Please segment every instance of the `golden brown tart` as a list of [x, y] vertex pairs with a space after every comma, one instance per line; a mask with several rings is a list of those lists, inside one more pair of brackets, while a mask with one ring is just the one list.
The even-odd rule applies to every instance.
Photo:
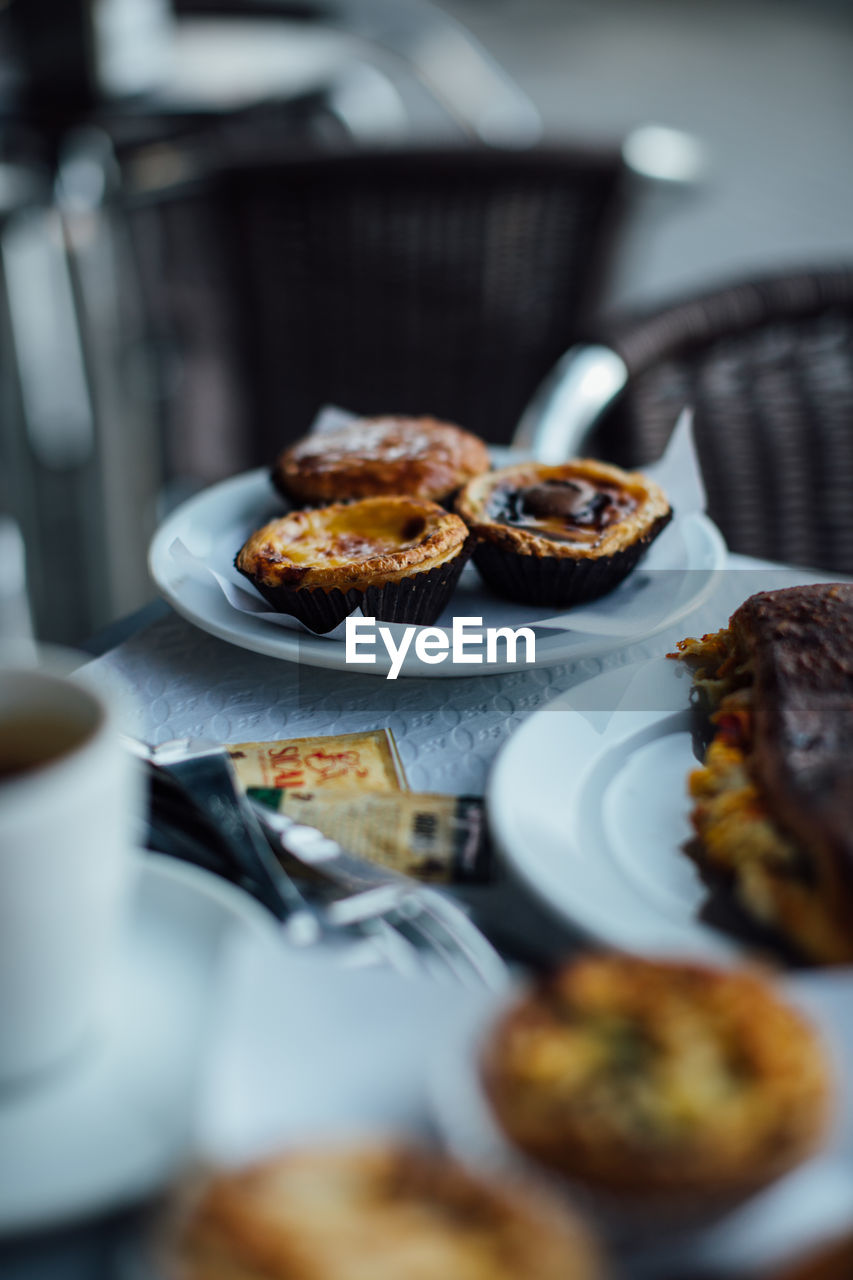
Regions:
[[594, 460], [577, 459], [555, 467], [525, 462], [471, 480], [459, 494], [455, 506], [476, 539], [474, 561], [488, 584], [499, 593], [525, 603], [566, 607], [599, 597], [612, 589], [627, 576], [671, 518], [671, 508], [661, 489], [646, 477]]
[[500, 1126], [515, 1144], [534, 1159], [587, 1186], [651, 1200], [730, 1203], [770, 1182], [805, 1158], [818, 1143], [826, 1123], [830, 1084], [824, 1051], [813, 1029], [757, 975], [613, 955], [584, 957], [540, 984], [501, 1019], [487, 1044], [482, 1064], [484, 1086]]
[[281, 452], [273, 468], [272, 481], [283, 494], [297, 504], [327, 503], [371, 496], [402, 495], [438, 501], [446, 500], [471, 478], [489, 469], [490, 461], [487, 447], [478, 437], [454, 425], [428, 417], [385, 416], [359, 419], [340, 429], [307, 436]]
[[564, 1211], [531, 1200], [530, 1195], [476, 1179], [443, 1156], [412, 1148], [379, 1145], [289, 1153], [242, 1171], [222, 1173], [206, 1184], [168, 1251], [167, 1280], [522, 1280], [594, 1280], [602, 1274], [586, 1232]]
[[680, 643], [678, 656], [694, 667], [694, 683], [711, 715], [714, 733], [701, 768], [691, 774], [692, 817], [697, 839], [688, 849], [711, 884], [721, 886], [752, 919], [782, 935], [804, 957], [824, 964], [853, 961], [853, 585], [821, 584], [753, 595], [732, 615], [727, 629]]
[[251, 535], [236, 557], [235, 564], [275, 610], [295, 616], [317, 633], [327, 632], [358, 607], [377, 620], [429, 625], [440, 615], [456, 584], [470, 550], [466, 525], [457, 517], [432, 502], [399, 497], [367, 499], [309, 510], [294, 511], [270, 522]]

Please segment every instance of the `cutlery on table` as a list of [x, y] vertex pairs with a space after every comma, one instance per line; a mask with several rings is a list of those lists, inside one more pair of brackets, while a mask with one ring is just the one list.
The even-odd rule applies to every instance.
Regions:
[[345, 894], [331, 902], [328, 909], [333, 919], [342, 924], [356, 923], [362, 912], [377, 912], [400, 932], [426, 942], [462, 979], [470, 969], [488, 986], [498, 989], [507, 982], [507, 968], [494, 949], [460, 906], [438, 891], [425, 887], [394, 871], [350, 854], [336, 842], [315, 828], [302, 824], [257, 802], [248, 802], [273, 845], [303, 867], [319, 873]]
[[[369, 939], [382, 958], [400, 972], [428, 971], [451, 976], [461, 983], [499, 989], [507, 983], [506, 965], [461, 908], [441, 894], [351, 855], [316, 830], [248, 802], [238, 788], [227, 751], [222, 745], [182, 738], [154, 747], [125, 737], [125, 745], [151, 768], [155, 834], [158, 821], [169, 816], [168, 849], [227, 877], [248, 890], [280, 919], [289, 943], [298, 946]], [[334, 876], [324, 876], [324, 900], [318, 903], [306, 896], [281, 864], [280, 854], [287, 854], [305, 868], [321, 869], [321, 851], [327, 872], [334, 863]]]

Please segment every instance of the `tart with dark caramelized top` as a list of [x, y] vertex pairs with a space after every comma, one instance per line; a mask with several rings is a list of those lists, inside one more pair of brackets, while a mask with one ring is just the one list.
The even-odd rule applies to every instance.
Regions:
[[481, 476], [465, 485], [455, 505], [476, 539], [474, 561], [487, 583], [499, 593], [525, 603], [566, 607], [599, 597], [611, 590], [628, 575], [671, 518], [671, 508], [662, 490], [645, 476], [592, 460], [573, 460], [557, 467], [532, 463], [518, 464]]
[[784, 936], [804, 957], [823, 964], [853, 961], [853, 584], [818, 584], [753, 595], [732, 616], [727, 629], [680, 643], [678, 656], [694, 668], [694, 683], [709, 708], [715, 731], [702, 767], [689, 778], [697, 841], [691, 851], [709, 880], [721, 882], [753, 918]]
[[235, 565], [275, 610], [295, 616], [318, 634], [330, 631], [358, 607], [377, 620], [429, 625], [440, 615], [455, 586], [469, 553], [468, 534], [463, 521], [434, 503], [399, 497], [370, 499], [293, 512], [273, 520], [252, 534], [236, 556]]

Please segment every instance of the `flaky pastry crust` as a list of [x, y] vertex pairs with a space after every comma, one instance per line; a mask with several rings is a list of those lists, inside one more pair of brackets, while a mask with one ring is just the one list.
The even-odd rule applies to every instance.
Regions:
[[398, 497], [365, 499], [354, 503], [340, 503], [318, 509], [294, 511], [270, 522], [251, 535], [236, 557], [235, 566], [261, 589], [284, 586], [311, 589], [363, 590], [434, 569], [460, 554], [469, 534], [462, 520], [431, 502]]
[[829, 1072], [821, 1042], [806, 1021], [755, 974], [618, 956], [589, 956], [562, 970], [525, 997], [496, 1025], [482, 1060], [484, 1086], [498, 1121], [511, 1140], [533, 1158], [579, 1182], [644, 1198], [670, 1197], [736, 1201], [792, 1168], [814, 1149], [826, 1127], [830, 1091]]
[[588, 1236], [569, 1214], [531, 1200], [528, 1194], [476, 1179], [442, 1155], [401, 1146], [366, 1146], [294, 1152], [242, 1171], [222, 1173], [209, 1181], [167, 1250], [169, 1280], [520, 1280], [593, 1280], [601, 1274]]
[[282, 493], [299, 503], [323, 503], [382, 495], [400, 495], [433, 500], [446, 499], [469, 480], [490, 467], [488, 448], [479, 438], [455, 425], [429, 417], [384, 416], [360, 419], [338, 430], [311, 435], [282, 451], [272, 471], [273, 482]]
[[[589, 459], [578, 459], [556, 466], [531, 463], [516, 464], [479, 477], [468, 483], [457, 497], [455, 508], [477, 538], [519, 555], [568, 559], [606, 558], [622, 552], [661, 528], [671, 515], [669, 503], [661, 488], [639, 472], [630, 473], [609, 464]], [[560, 517], [531, 518], [524, 524], [508, 523], [490, 509], [501, 506], [501, 494], [517, 494], [533, 488], [576, 481], [602, 492], [614, 493], [625, 510], [614, 510], [614, 519], [600, 527], [585, 528], [560, 521]]]

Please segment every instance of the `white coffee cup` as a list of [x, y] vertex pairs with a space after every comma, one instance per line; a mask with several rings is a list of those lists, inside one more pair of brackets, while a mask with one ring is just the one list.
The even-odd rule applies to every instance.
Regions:
[[132, 843], [140, 810], [141, 782], [135, 763], [117, 741], [117, 715], [113, 699], [92, 684], [66, 673], [70, 660], [53, 652], [40, 667], [0, 656], [0, 1089], [31, 1080], [75, 1056], [97, 1037], [109, 1010], [125, 906], [133, 875]]

